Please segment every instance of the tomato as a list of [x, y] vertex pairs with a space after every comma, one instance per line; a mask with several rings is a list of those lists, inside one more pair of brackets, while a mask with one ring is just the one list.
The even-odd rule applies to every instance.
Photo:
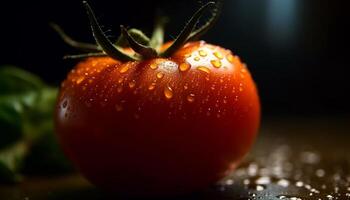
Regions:
[[[77, 168], [87, 179], [100, 188], [128, 195], [164, 195], [184, 193], [202, 189], [219, 180], [236, 167], [252, 146], [258, 129], [260, 118], [260, 106], [256, 86], [246, 66], [229, 50], [201, 41], [188, 42], [179, 48], [169, 57], [158, 57], [133, 61], [122, 61], [109, 57], [91, 57], [78, 63], [62, 84], [56, 108], [56, 128], [58, 137], [65, 152]], [[167, 49], [173, 42], [162, 45], [161, 50]]]

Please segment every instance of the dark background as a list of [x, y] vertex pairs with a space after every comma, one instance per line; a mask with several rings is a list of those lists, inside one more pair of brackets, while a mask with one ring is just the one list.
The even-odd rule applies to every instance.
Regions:
[[[313, 116], [321, 115], [325, 116], [346, 115], [350, 113], [349, 98], [350, 85], [348, 81], [349, 71], [347, 42], [349, 34], [346, 32], [348, 7], [338, 1], [320, 0], [226, 0], [221, 17], [216, 25], [203, 39], [211, 43], [218, 44], [231, 50], [246, 62], [259, 88], [263, 106], [263, 113], [268, 114], [304, 115]], [[93, 41], [86, 14], [79, 0], [52, 0], [48, 1], [0, 1], [0, 38], [1, 50], [0, 65], [7, 64], [19, 66], [35, 73], [51, 84], [58, 85], [77, 61], [62, 60], [63, 55], [80, 53], [62, 42], [55, 32], [49, 28], [48, 23], [53, 21], [61, 25], [72, 37], [82, 41]], [[155, 11], [158, 6], [172, 19], [166, 28], [167, 38], [175, 37], [186, 21], [201, 3], [197, 0], [139, 1], [125, 1], [89, 0], [104, 28], [112, 38], [117, 38], [120, 24], [143, 29], [147, 34], [151, 32]]]

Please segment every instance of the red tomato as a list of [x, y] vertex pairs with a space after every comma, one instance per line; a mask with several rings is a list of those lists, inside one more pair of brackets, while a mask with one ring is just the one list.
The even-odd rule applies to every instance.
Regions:
[[241, 63], [240, 59], [228, 50], [202, 42], [186, 43], [186, 45], [169, 58], [159, 58], [142, 61], [120, 62], [107, 57], [88, 59], [79, 63], [70, 73], [62, 85], [56, 111], [56, 125], [58, 135], [64, 150], [81, 173], [97, 186], [126, 194], [155, 195], [182, 193], [204, 188], [225, 176], [227, 172], [235, 168], [250, 148], [256, 136], [260, 115], [259, 99], [255, 85], [245, 65]]
[[56, 27], [65, 40], [72, 45], [90, 50], [101, 51], [94, 56], [109, 55], [102, 57], [91, 57], [79, 63], [70, 73], [61, 88], [56, 109], [56, 127], [58, 136], [64, 150], [73, 163], [84, 176], [98, 187], [121, 194], [147, 196], [176, 194], [189, 192], [202, 189], [224, 177], [229, 171], [234, 169], [250, 148], [256, 136], [260, 118], [260, 110], [259, 99], [255, 85], [248, 70], [239, 58], [226, 49], [200, 41], [190, 42], [207, 30], [215, 20], [217, 14], [204, 26], [192, 32], [199, 18], [205, 10], [215, 4], [210, 2], [200, 8], [191, 19], [178, 37], [171, 43], [161, 46], [162, 30], [158, 27], [150, 40], [137, 31], [133, 32], [138, 38], [131, 36], [126, 29], [122, 27], [122, 34], [130, 46], [125, 48], [116, 46], [110, 42], [101, 29], [89, 5], [85, 2], [96, 41], [99, 47], [71, 41]]

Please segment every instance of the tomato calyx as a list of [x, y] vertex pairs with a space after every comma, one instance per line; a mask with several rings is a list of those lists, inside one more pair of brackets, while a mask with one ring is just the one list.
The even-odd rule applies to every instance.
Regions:
[[[221, 0], [217, 2], [209, 2], [199, 8], [186, 24], [184, 28], [169, 47], [163, 51], [159, 50], [163, 44], [164, 32], [163, 28], [166, 22], [165, 18], [159, 18], [156, 21], [155, 27], [151, 38], [148, 38], [142, 31], [135, 29], [131, 29], [127, 30], [124, 26], [120, 25], [121, 33], [116, 43], [112, 43], [104, 33], [96, 18], [94, 13], [89, 4], [83, 0], [83, 4], [87, 12], [93, 34], [97, 45], [79, 42], [76, 41], [71, 38], [56, 24], [51, 24], [52, 28], [56, 31], [67, 44], [73, 47], [89, 53], [77, 55], [68, 55], [63, 58], [70, 59], [93, 57], [99, 57], [108, 56], [116, 60], [123, 61], [134, 61], [150, 59], [160, 57], [169, 57], [189, 41], [195, 41], [211, 28], [218, 18], [220, 9], [222, 4]], [[212, 14], [209, 20], [199, 28], [196, 28], [196, 24], [203, 15], [205, 11], [209, 10], [212, 7]], [[129, 53], [124, 49], [128, 47], [131, 48], [134, 53]]]

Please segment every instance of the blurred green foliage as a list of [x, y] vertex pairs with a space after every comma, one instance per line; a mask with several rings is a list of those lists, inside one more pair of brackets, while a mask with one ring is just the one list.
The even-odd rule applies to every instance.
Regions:
[[53, 119], [54, 109], [58, 90], [45, 84], [40, 78], [30, 73], [15, 67], [9, 66], [4, 66], [0, 68], [0, 182], [12, 183], [20, 181], [21, 174], [26, 173], [34, 174], [53, 173], [60, 173], [72, 171], [72, 167], [61, 152], [54, 134]]

